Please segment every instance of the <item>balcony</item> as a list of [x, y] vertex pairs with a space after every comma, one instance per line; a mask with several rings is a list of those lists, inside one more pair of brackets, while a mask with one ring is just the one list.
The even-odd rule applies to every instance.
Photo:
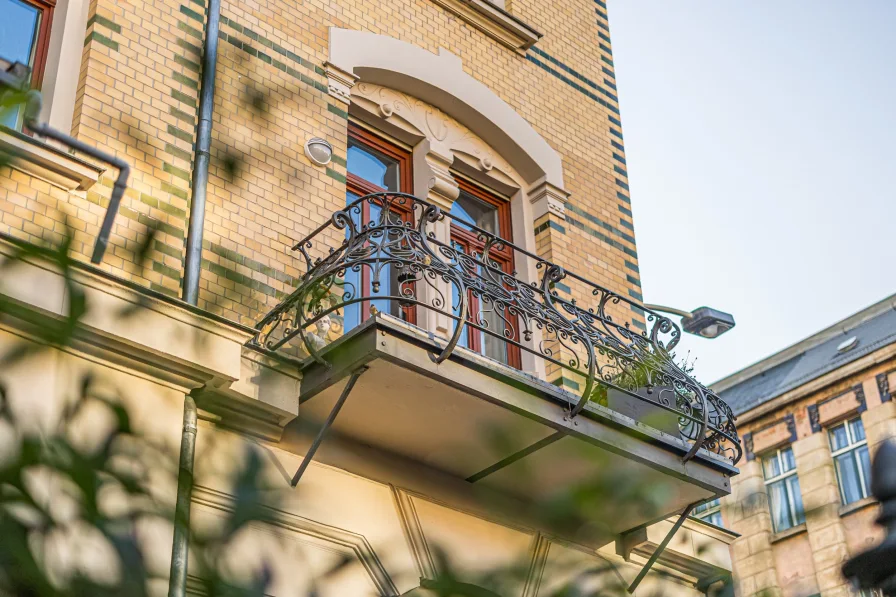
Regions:
[[[321, 448], [320, 460], [395, 483], [371, 463], [385, 455], [476, 487], [481, 487], [524, 504], [546, 502], [595, 472], [623, 471], [647, 480], [663, 498], [660, 510], [650, 516], [633, 512], [616, 517], [605, 530], [615, 535], [671, 515], [698, 501], [726, 495], [741, 452], [731, 408], [674, 363], [672, 352], [682, 333], [671, 320], [414, 197], [393, 193], [364, 196], [348, 205], [295, 246], [308, 267], [297, 289], [258, 323], [255, 347], [301, 360], [300, 421], [332, 422], [331, 433], [352, 450]], [[633, 330], [628, 321], [633, 308], [645, 314], [647, 330]], [[567, 379], [562, 386], [548, 380]]]

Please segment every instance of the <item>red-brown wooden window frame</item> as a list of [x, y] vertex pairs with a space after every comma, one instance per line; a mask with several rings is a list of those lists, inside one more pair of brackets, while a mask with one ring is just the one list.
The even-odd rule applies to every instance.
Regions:
[[17, 0], [22, 3], [37, 8], [40, 12], [37, 35], [34, 48], [34, 55], [30, 83], [32, 88], [40, 89], [44, 78], [48, 53], [53, 16], [57, 0]]
[[[348, 138], [398, 161], [399, 167], [399, 192], [412, 193], [413, 188], [412, 159], [410, 152], [378, 136], [350, 121], [348, 129]], [[360, 197], [370, 194], [388, 192], [385, 188], [380, 187], [353, 174], [347, 172], [346, 181], [346, 191], [356, 194]], [[413, 223], [413, 215], [410, 204], [405, 210], [401, 205], [394, 204], [391, 209], [400, 216], [403, 221]], [[361, 280], [362, 292], [366, 292], [370, 284], [370, 272], [368, 268], [361, 268]], [[361, 306], [361, 323], [370, 317], [370, 301], [362, 301]], [[408, 322], [416, 325], [416, 307], [403, 309]], [[362, 212], [361, 216], [364, 223], [370, 220], [370, 204], [364, 201], [361, 206]]]
[[[493, 194], [457, 175], [456, 179], [461, 190], [497, 209], [498, 225], [497, 236], [512, 243], [512, 226], [510, 202]], [[484, 243], [475, 231], [467, 230], [451, 221], [451, 242], [459, 244], [470, 255], [484, 251]], [[502, 272], [510, 274], [514, 271], [514, 257], [512, 248], [506, 245], [502, 250], [492, 246], [489, 252], [489, 259], [497, 263]], [[507, 364], [518, 369], [521, 368], [521, 356], [519, 347], [506, 342]], [[468, 348], [476, 352], [483, 353], [481, 337], [484, 332], [472, 327], [468, 333]], [[479, 299], [470, 293], [469, 297], [469, 318], [479, 311]], [[510, 339], [520, 342], [518, 318], [509, 318], [516, 334]]]

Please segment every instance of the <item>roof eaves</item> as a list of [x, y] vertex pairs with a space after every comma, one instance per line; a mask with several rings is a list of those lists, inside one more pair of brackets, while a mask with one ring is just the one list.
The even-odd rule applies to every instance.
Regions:
[[709, 385], [712, 390], [720, 394], [727, 390], [792, 359], [798, 357], [804, 353], [838, 335], [846, 334], [863, 323], [889, 310], [896, 310], [896, 293], [808, 337], [742, 369]]

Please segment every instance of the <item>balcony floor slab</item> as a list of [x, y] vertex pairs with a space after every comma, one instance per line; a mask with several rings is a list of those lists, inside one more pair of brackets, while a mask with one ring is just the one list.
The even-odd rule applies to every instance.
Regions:
[[[638, 478], [659, 500], [659, 509], [651, 513], [630, 509], [608, 522], [614, 535], [662, 519], [697, 501], [729, 494], [731, 476], [738, 471], [724, 459], [702, 449], [688, 464], [681, 461], [688, 448], [687, 443], [593, 403], [572, 420], [567, 413], [578, 397], [562, 389], [464, 349], [456, 349], [447, 361], [437, 365], [432, 357], [445, 342], [389, 316], [377, 315], [326, 348], [321, 353], [328, 366], [309, 360], [304, 363], [299, 420], [294, 424], [313, 428], [328, 416], [352, 371], [367, 366], [331, 428], [333, 435], [382, 453], [393, 454], [473, 486], [482, 487], [526, 503], [549, 504], [597, 479]], [[333, 450], [331, 464], [362, 474], [357, 459], [340, 459]], [[328, 452], [324, 447], [319, 455], [326, 460]], [[583, 509], [582, 520], [590, 517]]]

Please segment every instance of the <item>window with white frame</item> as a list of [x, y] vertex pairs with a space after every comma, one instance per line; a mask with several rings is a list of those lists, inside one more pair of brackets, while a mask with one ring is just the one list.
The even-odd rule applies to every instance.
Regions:
[[804, 511], [796, 468], [795, 459], [792, 448], [786, 447], [762, 457], [763, 472], [769, 500], [773, 527], [775, 532], [780, 532], [803, 523], [805, 519]]
[[700, 505], [695, 508], [691, 516], [720, 527], [724, 526], [723, 523], [721, 513], [721, 504], [720, 499], [716, 499]]
[[870, 460], [864, 428], [860, 417], [844, 422], [829, 430], [830, 444], [835, 465], [842, 504], [846, 505], [860, 500], [869, 496], [870, 476]]

